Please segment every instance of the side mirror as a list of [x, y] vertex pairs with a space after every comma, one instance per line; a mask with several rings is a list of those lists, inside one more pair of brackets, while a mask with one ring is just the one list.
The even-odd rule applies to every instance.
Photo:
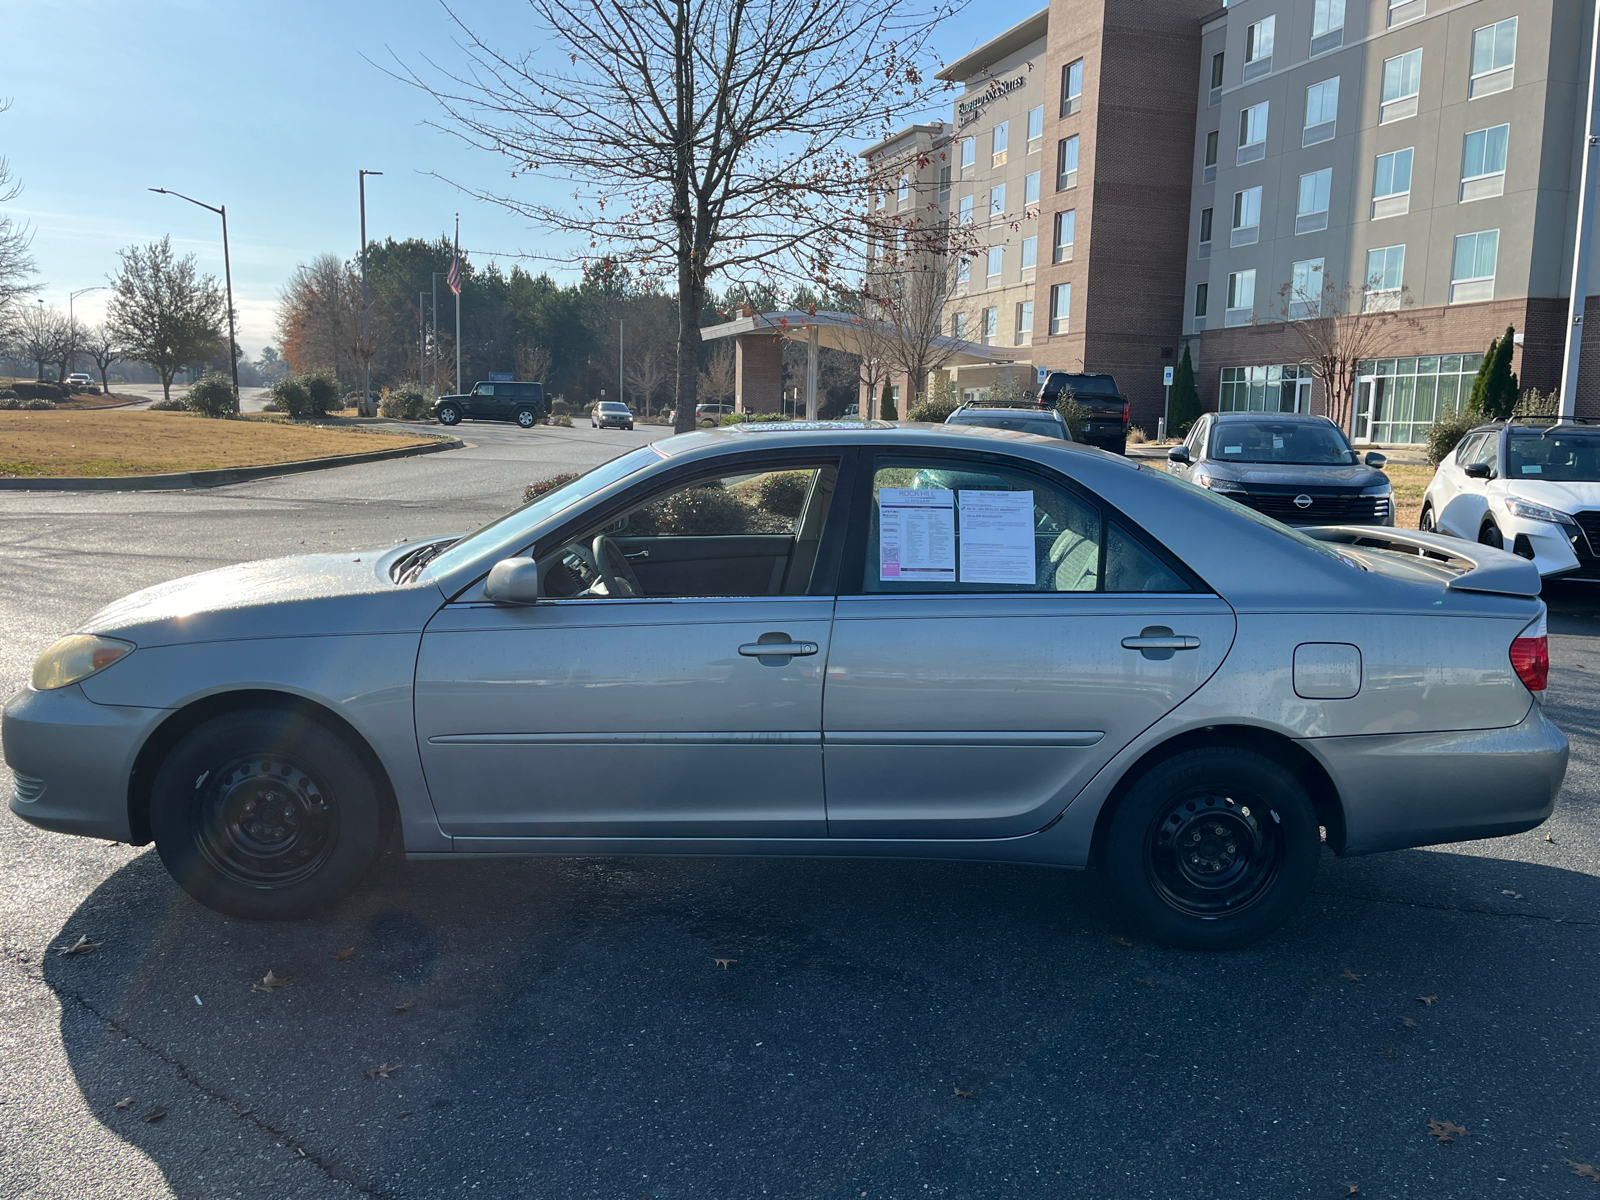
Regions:
[[1476, 479], [1489, 479], [1492, 473], [1488, 464], [1480, 462], [1468, 464], [1464, 468], [1464, 472], [1468, 477]]
[[1192, 462], [1191, 454], [1185, 446], [1178, 446], [1169, 450], [1167, 456], [1171, 462], [1179, 464], [1186, 465]]
[[1385, 455], [1377, 452], [1370, 452], [1365, 455], [1364, 461], [1365, 465], [1375, 468], [1381, 468], [1386, 465], [1387, 459]]
[[539, 572], [537, 563], [530, 557], [514, 557], [499, 561], [491, 570], [484, 587], [484, 597], [495, 603], [518, 605], [532, 605], [540, 599]]

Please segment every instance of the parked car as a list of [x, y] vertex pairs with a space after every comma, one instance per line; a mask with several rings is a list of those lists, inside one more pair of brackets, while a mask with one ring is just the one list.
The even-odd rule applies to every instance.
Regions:
[[3, 747], [16, 782], [11, 811], [38, 828], [155, 846], [176, 881], [204, 904], [242, 918], [282, 918], [326, 911], [362, 879], [396, 828], [409, 855], [748, 854], [1004, 861], [1103, 870], [1127, 916], [1172, 945], [1223, 948], [1257, 939], [1294, 912], [1311, 885], [1324, 844], [1341, 856], [1521, 832], [1548, 818], [1567, 763], [1567, 740], [1544, 716], [1548, 645], [1536, 568], [1508, 552], [1435, 534], [1351, 526], [1297, 532], [1165, 473], [1076, 446], [980, 427], [763, 423], [669, 439], [619, 456], [471, 534], [371, 552], [292, 557], [228, 567], [142, 590], [91, 616], [46, 651], [3, 712]]
[[[726, 403], [701, 403], [696, 406], [695, 413], [696, 425], [703, 427], [712, 427], [720, 424], [722, 417], [735, 412], [735, 405]], [[677, 409], [669, 411], [668, 421], [676, 423]]]
[[1063, 392], [1071, 391], [1076, 402], [1089, 411], [1089, 419], [1081, 441], [1120, 454], [1125, 454], [1130, 409], [1128, 400], [1120, 391], [1113, 376], [1105, 374], [1050, 371], [1040, 392], [1039, 401], [1041, 408], [1055, 408]]
[[530, 429], [542, 422], [549, 412], [541, 384], [534, 382], [479, 381], [467, 394], [441, 396], [434, 404], [434, 415], [441, 425], [454, 426], [464, 419], [477, 420], [513, 420], [524, 429]]
[[91, 389], [98, 392], [99, 388], [92, 376], [86, 373], [72, 373], [67, 376], [64, 382], [69, 389]]
[[602, 401], [593, 406], [590, 414], [592, 427], [634, 430], [634, 416], [624, 402]]
[[1600, 430], [1584, 423], [1544, 421], [1490, 422], [1470, 431], [1437, 470], [1425, 494], [1420, 527], [1510, 550], [1534, 563], [1541, 575], [1600, 582]]
[[946, 419], [945, 423], [952, 425], [973, 425], [1031, 433], [1071, 441], [1071, 434], [1063, 418], [1054, 409], [1042, 410], [1033, 404], [1019, 405], [996, 405], [982, 402], [962, 405]]
[[1168, 452], [1168, 471], [1290, 525], [1354, 524], [1392, 526], [1394, 522], [1392, 484], [1382, 470], [1387, 457], [1375, 452], [1359, 455], [1334, 423], [1321, 416], [1282, 413], [1230, 412], [1203, 414], [1184, 443]]

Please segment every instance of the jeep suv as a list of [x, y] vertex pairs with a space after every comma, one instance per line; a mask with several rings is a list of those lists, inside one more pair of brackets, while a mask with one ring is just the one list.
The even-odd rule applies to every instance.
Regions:
[[434, 404], [434, 414], [439, 423], [446, 426], [454, 426], [464, 419], [479, 420], [513, 420], [526, 430], [542, 422], [548, 411], [541, 384], [534, 382], [495, 382], [479, 381], [465, 394], [441, 396]]

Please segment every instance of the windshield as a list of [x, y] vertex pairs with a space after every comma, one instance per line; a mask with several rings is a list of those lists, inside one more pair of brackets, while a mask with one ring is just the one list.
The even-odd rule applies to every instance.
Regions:
[[626, 406], [619, 402], [604, 402], [599, 405], [601, 411], [610, 412], [623, 412], [627, 411]]
[[968, 424], [1031, 433], [1050, 437], [1063, 438], [1065, 434], [1064, 422], [1022, 414], [957, 412], [946, 421], [952, 424]]
[[1508, 439], [1505, 478], [1538, 481], [1600, 481], [1600, 430], [1551, 429], [1542, 435], [1534, 432], [1513, 431]]
[[1359, 460], [1340, 430], [1330, 423], [1322, 421], [1291, 421], [1264, 418], [1257, 420], [1237, 420], [1217, 421], [1209, 456], [1219, 461], [1297, 465], [1351, 465]]
[[528, 546], [532, 530], [553, 516], [599, 492], [629, 475], [661, 461], [660, 456], [648, 445], [602, 464], [568, 483], [525, 504], [461, 539], [429, 562], [418, 578], [422, 580], [436, 580], [473, 561], [492, 554], [505, 557]]

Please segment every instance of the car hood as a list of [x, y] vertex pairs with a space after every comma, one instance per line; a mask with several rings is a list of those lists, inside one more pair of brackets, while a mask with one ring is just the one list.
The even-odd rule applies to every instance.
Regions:
[[443, 597], [434, 584], [397, 585], [390, 580], [387, 566], [397, 556], [395, 549], [279, 558], [246, 563], [180, 578], [130, 594], [96, 613], [77, 631], [121, 637], [140, 646], [246, 638], [364, 634], [419, 631], [442, 603]]
[[1539, 481], [1529, 477], [1505, 479], [1506, 493], [1549, 507], [1570, 513], [1589, 509], [1600, 509], [1600, 481]]
[[1283, 487], [1306, 486], [1336, 487], [1353, 489], [1380, 486], [1390, 481], [1379, 469], [1360, 464], [1327, 465], [1251, 464], [1207, 459], [1201, 464], [1204, 470], [1214, 478], [1234, 481], [1246, 485], [1279, 486]]

